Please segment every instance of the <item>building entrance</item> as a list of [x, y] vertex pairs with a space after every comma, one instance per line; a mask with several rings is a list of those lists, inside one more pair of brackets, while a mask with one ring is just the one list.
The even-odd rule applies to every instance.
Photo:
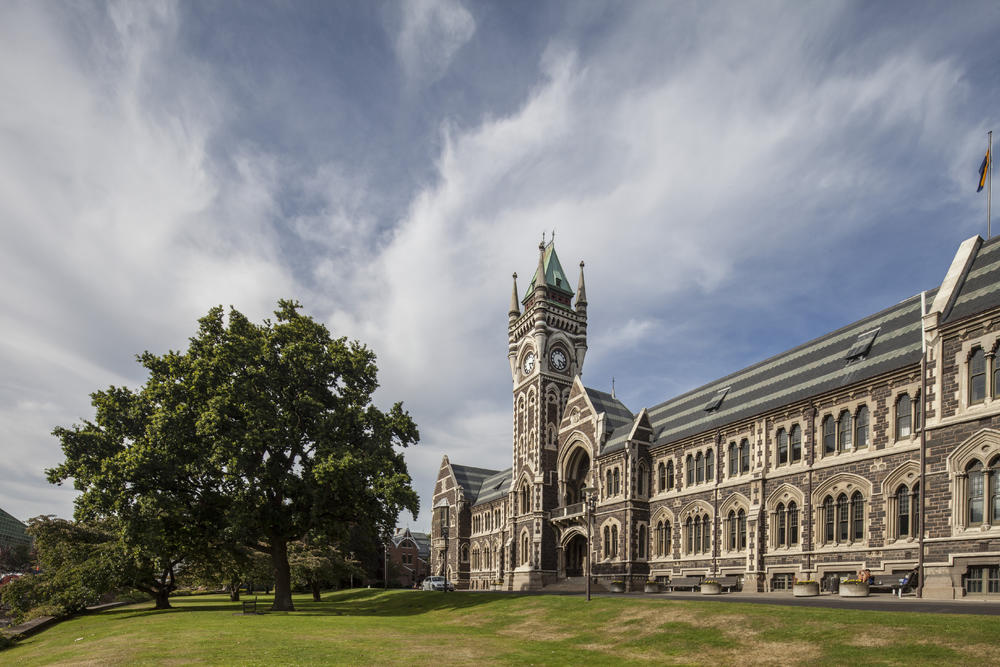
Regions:
[[584, 576], [586, 564], [586, 538], [578, 534], [573, 537], [566, 546], [566, 577], [575, 577]]

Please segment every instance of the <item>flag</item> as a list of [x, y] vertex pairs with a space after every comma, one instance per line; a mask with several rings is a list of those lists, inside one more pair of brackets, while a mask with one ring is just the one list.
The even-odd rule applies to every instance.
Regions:
[[982, 190], [986, 182], [987, 174], [991, 166], [990, 163], [990, 150], [988, 149], [979, 170], [980, 179], [977, 191], [978, 192]]

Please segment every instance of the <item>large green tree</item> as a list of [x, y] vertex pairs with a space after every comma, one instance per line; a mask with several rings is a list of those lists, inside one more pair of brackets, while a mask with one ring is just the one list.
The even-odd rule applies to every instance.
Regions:
[[391, 531], [401, 510], [418, 511], [418, 497], [411, 486], [401, 448], [418, 442], [418, 430], [399, 402], [385, 412], [374, 405], [371, 398], [378, 385], [374, 353], [360, 343], [332, 337], [326, 326], [300, 313], [299, 303], [281, 300], [274, 319], [256, 325], [235, 309], [215, 308], [203, 319], [188, 351], [194, 376], [180, 383], [212, 378], [199, 420], [199, 435], [211, 444], [212, 458], [218, 465], [223, 487], [229, 497], [227, 523], [250, 544], [266, 543], [275, 572], [274, 610], [293, 610], [287, 545], [311, 533], [333, 545], [346, 541], [353, 527], [360, 524], [383, 534]]

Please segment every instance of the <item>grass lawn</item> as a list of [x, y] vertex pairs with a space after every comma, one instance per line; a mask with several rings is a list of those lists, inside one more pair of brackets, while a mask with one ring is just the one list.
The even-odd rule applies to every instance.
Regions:
[[173, 610], [152, 611], [151, 602], [67, 620], [0, 653], [0, 663], [22, 665], [167, 663], [264, 664], [436, 664], [440, 663], [563, 664], [575, 663], [772, 664], [1000, 664], [1000, 621], [997, 617], [874, 612], [643, 598], [596, 598], [589, 603], [576, 596], [530, 596], [360, 589], [329, 593], [317, 604], [307, 596], [295, 597], [296, 612], [241, 616], [238, 604], [221, 595], [173, 598]]

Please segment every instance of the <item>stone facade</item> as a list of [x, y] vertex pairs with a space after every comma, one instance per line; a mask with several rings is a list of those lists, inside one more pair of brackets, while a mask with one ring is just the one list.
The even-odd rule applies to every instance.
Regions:
[[[1000, 242], [972, 238], [962, 244], [941, 286], [834, 332], [664, 403], [632, 412], [612, 395], [583, 386], [580, 376], [587, 347], [587, 304], [582, 265], [574, 296], [551, 243], [540, 247], [539, 262], [527, 294], [518, 302], [516, 274], [509, 314], [509, 358], [513, 384], [512, 468], [499, 472], [453, 465], [444, 457], [435, 489], [432, 570], [444, 572], [443, 509], [450, 524], [447, 572], [460, 588], [536, 589], [584, 574], [588, 562], [599, 586], [622, 580], [629, 590], [641, 590], [647, 579], [739, 575], [745, 591], [789, 588], [793, 579], [815, 579], [827, 586], [865, 567], [877, 574], [906, 573], [923, 566], [923, 595], [943, 598], [1000, 594], [1000, 332]], [[586, 494], [595, 497], [588, 537]]]

